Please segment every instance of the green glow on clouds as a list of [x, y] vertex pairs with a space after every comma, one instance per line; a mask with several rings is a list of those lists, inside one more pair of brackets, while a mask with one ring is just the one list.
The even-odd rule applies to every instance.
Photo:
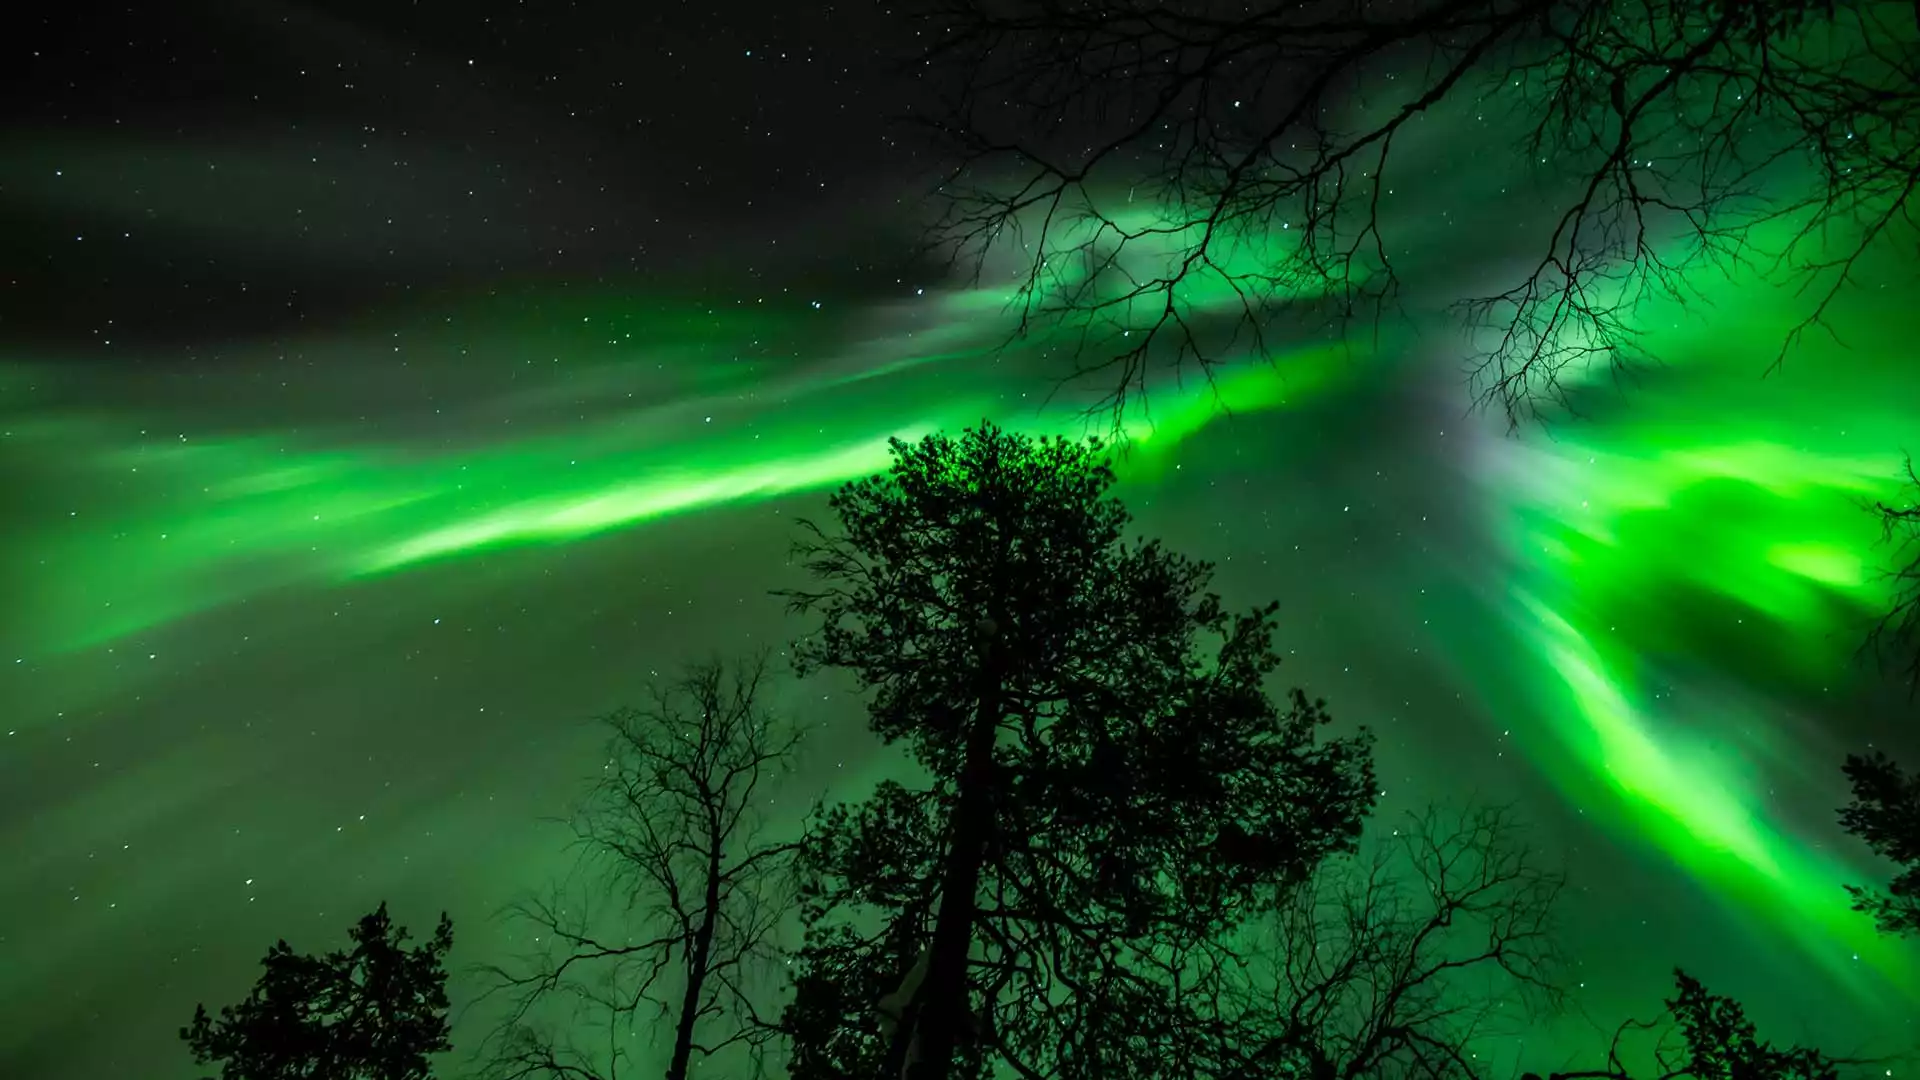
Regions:
[[[397, 443], [328, 445], [324, 437], [198, 436], [124, 438], [127, 423], [82, 418], [23, 423], [11, 434], [13, 447], [83, 463], [87, 489], [117, 491], [109, 505], [75, 510], [41, 530], [33, 595], [34, 652], [57, 654], [96, 647], [262, 590], [304, 580], [347, 580], [513, 545], [564, 543], [670, 516], [826, 489], [886, 467], [888, 439], [958, 428], [985, 418], [1027, 431], [1077, 435], [1106, 431], [1112, 418], [1063, 400], [1041, 410], [1041, 394], [948, 389], [955, 376], [985, 362], [988, 339], [971, 313], [980, 296], [971, 292], [941, 298], [932, 326], [857, 342], [848, 348], [855, 361], [766, 378], [757, 390], [696, 396], [664, 406], [623, 406], [593, 421], [452, 452]], [[1125, 420], [1128, 475], [1147, 478], [1177, 445], [1226, 413], [1265, 411], [1326, 392], [1364, 366], [1355, 349], [1313, 348], [1224, 371], [1217, 380], [1161, 389]], [[902, 400], [939, 402], [916, 418], [901, 416]], [[753, 313], [755, 333], [797, 332]]]
[[[1867, 999], [1874, 978], [1919, 991], [1914, 964], [1849, 912], [1838, 884], [1864, 875], [1795, 833], [1767, 797], [1772, 760], [1766, 732], [1778, 714], [1844, 680], [1861, 618], [1883, 602], [1874, 525], [1857, 504], [1887, 493], [1919, 399], [1900, 312], [1913, 294], [1869, 294], [1854, 313], [1850, 350], [1815, 340], [1771, 381], [1757, 375], [1791, 321], [1778, 293], [1748, 279], [1707, 287], [1716, 308], [1710, 331], [1672, 311], [1647, 313], [1670, 363], [1620, 402], [1594, 386], [1595, 424], [1517, 439], [1484, 438], [1465, 469], [1511, 559], [1483, 584], [1506, 599], [1488, 616], [1518, 627], [1532, 658], [1473, 656], [1471, 642], [1441, 642], [1464, 664], [1521, 670], [1531, 699], [1523, 746], [1573, 802], [1615, 832], [1669, 854], [1734, 914], [1794, 943]], [[65, 462], [66, 481], [41, 496], [24, 539], [22, 633], [9, 644], [22, 659], [83, 652], [291, 585], [362, 582], [503, 548], [564, 544], [660, 520], [829, 488], [885, 467], [887, 440], [991, 419], [1028, 432], [1078, 434], [1107, 424], [1068, 400], [1040, 408], [1046, 385], [1032, 360], [1050, 345], [1045, 335], [1007, 356], [990, 352], [1005, 290], [973, 289], [931, 296], [923, 309], [853, 319], [689, 305], [661, 317], [623, 317], [619, 295], [553, 300], [531, 325], [563, 313], [586, 344], [527, 343], [502, 327], [520, 315], [418, 316], [418, 337], [486, 332], [520, 343], [528, 366], [589, 355], [593, 362], [515, 391], [518, 405], [555, 411], [549, 422], [441, 443], [333, 429], [265, 434], [135, 433], [136, 417], [69, 415], [10, 421], [5, 452]], [[1158, 483], [1189, 441], [1225, 415], [1275, 412], [1364, 393], [1380, 359], [1319, 346], [1225, 369], [1218, 382], [1162, 387], [1123, 424], [1132, 445], [1121, 469], [1128, 485]], [[1239, 302], [1225, 280], [1199, 282], [1184, 302], [1226, 312]], [[8, 374], [13, 386], [43, 377], [23, 365]], [[746, 346], [792, 340], [784, 357]]]
[[1849, 299], [1847, 346], [1813, 335], [1770, 380], [1759, 376], [1799, 310], [1788, 290], [1743, 277], [1704, 283], [1717, 334], [1655, 308], [1646, 321], [1674, 328], [1649, 342], [1672, 366], [1655, 370], [1624, 404], [1593, 394], [1606, 418], [1549, 438], [1486, 448], [1490, 508], [1513, 556], [1510, 606], [1549, 678], [1535, 687], [1539, 724], [1529, 750], [1585, 807], [1677, 860], [1743, 916], [1790, 940], [1870, 1001], [1868, 968], [1912, 994], [1920, 990], [1911, 950], [1876, 935], [1870, 923], [1848, 909], [1841, 884], [1871, 879], [1873, 872], [1786, 827], [1770, 797], [1780, 773], [1829, 781], [1836, 761], [1783, 761], [1774, 726], [1858, 678], [1854, 657], [1869, 621], [1889, 604], [1878, 525], [1865, 506], [1896, 495], [1901, 449], [1916, 434], [1916, 391], [1902, 296], [1875, 291]]

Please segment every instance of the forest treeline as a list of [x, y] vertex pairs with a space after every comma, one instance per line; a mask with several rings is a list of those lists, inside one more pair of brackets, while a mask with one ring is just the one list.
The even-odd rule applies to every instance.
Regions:
[[[514, 910], [539, 949], [484, 973], [500, 1018], [457, 1075], [558, 1080], [786, 1074], [794, 1080], [1043, 1080], [1487, 1078], [1475, 1047], [1549, 1021], [1560, 1003], [1565, 961], [1552, 918], [1565, 876], [1533, 848], [1511, 807], [1434, 808], [1399, 822], [1378, 822], [1369, 733], [1334, 728], [1327, 704], [1298, 689], [1274, 696], [1276, 605], [1233, 608], [1210, 590], [1212, 567], [1133, 536], [1099, 440], [1034, 439], [986, 426], [894, 445], [891, 471], [844, 487], [830, 499], [831, 521], [803, 523], [795, 551], [809, 584], [782, 596], [813, 628], [788, 651], [797, 673], [846, 672], [862, 690], [872, 733], [909, 753], [913, 766], [851, 801], [820, 803], [799, 823], [774, 817], [775, 793], [806, 752], [805, 732], [764, 705], [769, 655], [696, 665], [653, 689], [647, 705], [607, 717], [607, 760], [573, 818], [583, 873]], [[312, 957], [275, 944], [249, 997], [212, 1015], [201, 1007], [181, 1034], [196, 1059], [230, 1080], [424, 1080], [451, 1047], [446, 983], [451, 923], [416, 945], [382, 906], [352, 929], [350, 948]], [[1679, 970], [1658, 1017], [1625, 1018], [1608, 1056], [1553, 1080], [1831, 1080], [1868, 1065], [1765, 1039], [1736, 1002]], [[1920, 781], [1881, 755], [1846, 761], [1855, 796], [1838, 823], [1894, 865], [1888, 885], [1853, 889], [1855, 906], [1889, 935], [1920, 931]], [[1631, 1036], [1664, 1036], [1640, 1055]]]

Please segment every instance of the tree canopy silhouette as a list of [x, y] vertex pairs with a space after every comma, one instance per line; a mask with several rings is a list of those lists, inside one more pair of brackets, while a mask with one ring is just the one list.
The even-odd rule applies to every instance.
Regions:
[[1920, 934], [1920, 777], [1911, 775], [1881, 752], [1867, 755], [1849, 755], [1843, 768], [1852, 786], [1853, 801], [1840, 812], [1841, 827], [1900, 868], [1885, 892], [1848, 885], [1856, 910], [1872, 915], [1882, 932], [1894, 934]]
[[[1855, 910], [1872, 915], [1882, 932], [1894, 934], [1920, 933], [1920, 778], [1910, 775], [1885, 755], [1877, 752], [1867, 755], [1849, 755], [1843, 767], [1852, 787], [1852, 802], [1840, 812], [1841, 827], [1900, 868], [1885, 892], [1849, 885]], [[1920, 476], [1909, 457], [1905, 469], [1908, 482], [1905, 504], [1875, 504], [1882, 519], [1885, 539], [1894, 552], [1895, 568], [1891, 573], [1894, 602], [1875, 626], [1868, 643], [1884, 664], [1899, 666], [1911, 696], [1920, 692]]]
[[783, 1018], [795, 1080], [882, 1076], [937, 1080], [1005, 1066], [1024, 1076], [1159, 1075], [1168, 1063], [1199, 1055], [1216, 1026], [1207, 1008], [1218, 942], [1265, 904], [1306, 879], [1327, 855], [1352, 850], [1375, 795], [1367, 735], [1326, 739], [1327, 710], [1298, 690], [1276, 703], [1265, 688], [1279, 661], [1272, 643], [1276, 604], [1233, 615], [1208, 588], [1212, 568], [1125, 535], [1130, 516], [1108, 493], [1113, 478], [1096, 440], [1029, 439], [985, 425], [954, 437], [894, 442], [891, 472], [843, 487], [831, 500], [837, 532], [809, 522], [796, 551], [818, 586], [788, 594], [795, 609], [819, 616], [819, 630], [794, 649], [800, 670], [846, 669], [868, 694], [871, 729], [910, 747], [924, 781], [881, 783], [869, 799], [825, 810], [802, 853], [804, 942], [795, 959], [795, 998]]
[[1873, 628], [1868, 644], [1884, 667], [1897, 668], [1907, 684], [1910, 696], [1920, 693], [1920, 476], [1910, 456], [1905, 463], [1904, 499], [1893, 503], [1879, 502], [1873, 507], [1881, 518], [1884, 544], [1891, 552], [1893, 569], [1889, 573], [1892, 596], [1891, 605]]
[[[1266, 335], [1277, 313], [1326, 315], [1340, 330], [1399, 295], [1403, 229], [1427, 217], [1394, 220], [1393, 188], [1418, 182], [1404, 156], [1422, 118], [1445, 108], [1520, 125], [1509, 146], [1475, 144], [1473, 153], [1546, 181], [1533, 205], [1543, 226], [1533, 252], [1497, 292], [1454, 297], [1457, 313], [1491, 333], [1470, 364], [1477, 395], [1517, 424], [1568, 400], [1566, 384], [1592, 363], [1622, 369], [1649, 358], [1630, 314], [1647, 297], [1688, 298], [1690, 270], [1755, 262], [1808, 290], [1809, 306], [1774, 360], [1823, 318], [1873, 248], [1910, 246], [1916, 235], [1912, 199], [1920, 170], [1920, 6], [1906, 0], [1115, 0], [915, 0], [926, 48], [918, 63], [946, 97], [920, 118], [943, 135], [958, 161], [940, 188], [933, 245], [964, 261], [1008, 249], [1017, 261], [1019, 332], [1067, 326], [1076, 376], [1099, 374], [1118, 409], [1158, 363], [1210, 365], [1242, 354], [1271, 355]], [[1763, 250], [1754, 229], [1778, 222], [1792, 241]]]
[[[1757, 1029], [1738, 1000], [1709, 991], [1697, 978], [1675, 969], [1675, 995], [1665, 1001], [1665, 1013], [1651, 1021], [1627, 1020], [1616, 1029], [1604, 1066], [1595, 1069], [1549, 1073], [1548, 1080], [1666, 1080], [1838, 1080], [1843, 1067], [1868, 1064], [1867, 1060], [1831, 1057], [1816, 1049], [1799, 1046], [1779, 1047], [1759, 1037]], [[1623, 1043], [1634, 1033], [1651, 1033], [1661, 1036], [1652, 1051], [1652, 1073], [1633, 1069]], [[1521, 1080], [1540, 1080], [1539, 1074], [1526, 1073]]]
[[774, 930], [791, 909], [787, 871], [798, 844], [770, 835], [764, 810], [770, 791], [792, 770], [803, 730], [768, 712], [760, 701], [769, 659], [763, 652], [740, 663], [700, 662], [653, 690], [647, 707], [620, 709], [604, 720], [610, 732], [600, 774], [571, 821], [581, 855], [582, 887], [515, 906], [541, 950], [513, 967], [492, 967], [492, 990], [509, 996], [511, 1007], [494, 1037], [487, 1074], [500, 1080], [546, 1077], [556, 1080], [608, 1080], [633, 1071], [627, 1039], [650, 1023], [661, 1022], [667, 1035], [648, 1044], [663, 1051], [665, 1080], [686, 1080], [690, 1067], [736, 1047], [751, 1054], [776, 1033], [754, 1012], [755, 980], [775, 967]]
[[431, 940], [407, 949], [408, 932], [391, 921], [384, 903], [351, 929], [352, 948], [319, 956], [299, 955], [282, 939], [261, 960], [265, 970], [246, 1000], [222, 1008], [216, 1021], [201, 1004], [181, 1034], [199, 1064], [222, 1063], [222, 1080], [426, 1080], [430, 1055], [449, 1050], [444, 960], [452, 945], [452, 924], [444, 912]]

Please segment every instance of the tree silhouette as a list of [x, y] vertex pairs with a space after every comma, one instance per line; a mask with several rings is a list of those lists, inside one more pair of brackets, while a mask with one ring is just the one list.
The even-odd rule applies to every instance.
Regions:
[[[1881, 752], [1868, 755], [1849, 755], [1842, 769], [1851, 783], [1852, 802], [1840, 812], [1841, 827], [1900, 868], [1885, 893], [1856, 886], [1847, 886], [1855, 910], [1872, 915], [1882, 933], [1905, 935], [1920, 932], [1920, 777], [1911, 776]], [[1884, 540], [1893, 552], [1895, 568], [1890, 574], [1893, 597], [1889, 611], [1876, 623], [1867, 643], [1884, 664], [1900, 667], [1910, 695], [1920, 691], [1920, 498], [1920, 478], [1910, 457], [1905, 461], [1908, 497], [1904, 505], [1875, 504], [1882, 519]]]
[[1910, 456], [1905, 460], [1905, 499], [1899, 506], [1880, 501], [1873, 506], [1882, 521], [1884, 545], [1891, 551], [1893, 570], [1889, 573], [1892, 596], [1890, 606], [1873, 628], [1867, 646], [1878, 655], [1883, 667], [1898, 667], [1911, 695], [1920, 692], [1920, 477]]
[[1883, 933], [1912, 934], [1920, 931], [1920, 778], [1909, 774], [1885, 755], [1877, 752], [1864, 756], [1850, 754], [1843, 768], [1852, 786], [1853, 800], [1839, 813], [1843, 830], [1865, 842], [1876, 853], [1901, 867], [1885, 893], [1848, 885], [1855, 910], [1872, 915]]
[[1352, 849], [1374, 796], [1368, 737], [1322, 740], [1326, 709], [1297, 690], [1277, 704], [1264, 687], [1280, 661], [1272, 646], [1275, 604], [1234, 617], [1207, 588], [1211, 567], [1123, 537], [1130, 517], [1107, 493], [1113, 479], [1096, 441], [1032, 440], [985, 425], [955, 437], [894, 443], [891, 473], [846, 486], [830, 500], [839, 532], [808, 523], [796, 551], [819, 586], [788, 594], [795, 608], [819, 616], [819, 631], [795, 648], [801, 669], [848, 669], [869, 694], [870, 727], [887, 742], [906, 740], [926, 777], [920, 787], [889, 781], [864, 802], [826, 810], [802, 852], [804, 942], [795, 959], [795, 999], [784, 1017], [796, 1079], [881, 1076], [936, 1080], [1006, 1067], [1025, 1077], [1152, 1075], [1206, 1051], [1222, 937], [1332, 854]]
[[[1477, 395], [1518, 424], [1550, 404], [1571, 407], [1563, 380], [1597, 362], [1621, 371], [1649, 358], [1629, 315], [1644, 298], [1690, 296], [1684, 275], [1696, 267], [1757, 261], [1809, 292], [1811, 307], [1783, 342], [1775, 363], [1824, 316], [1869, 249], [1913, 241], [1912, 195], [1920, 175], [1920, 5], [1856, 0], [1216, 0], [917, 0], [927, 47], [920, 66], [947, 95], [926, 117], [959, 159], [937, 193], [945, 210], [929, 239], [961, 261], [1008, 249], [1019, 264], [1018, 331], [1067, 327], [1077, 376], [1099, 373], [1117, 411], [1157, 363], [1210, 365], [1251, 349], [1264, 357], [1275, 312], [1324, 316], [1343, 330], [1363, 312], [1377, 317], [1400, 292], [1392, 188], [1418, 182], [1400, 156], [1422, 117], [1446, 106], [1524, 125], [1515, 145], [1472, 146], [1481, 161], [1507, 151], [1515, 171], [1553, 174], [1529, 213], [1547, 227], [1513, 283], [1489, 295], [1455, 297], [1457, 313], [1492, 333], [1471, 364]], [[1751, 230], [1774, 221], [1793, 238], [1782, 250], [1761, 251]]]
[[[654, 687], [648, 708], [619, 710], [605, 720], [611, 731], [601, 774], [573, 818], [584, 886], [520, 904], [514, 911], [544, 948], [513, 969], [492, 967], [493, 989], [510, 997], [512, 1007], [494, 1037], [489, 1073], [495, 1077], [611, 1078], [621, 1075], [630, 1057], [619, 1036], [651, 1022], [671, 1021], [665, 1080], [685, 1080], [692, 1063], [737, 1047], [753, 1052], [775, 1034], [753, 1011], [756, 969], [773, 962], [773, 933], [789, 909], [785, 871], [797, 844], [769, 839], [763, 810], [771, 788], [791, 770], [802, 730], [769, 714], [758, 701], [767, 674], [765, 653], [732, 668], [718, 661], [696, 664], [671, 684]], [[615, 897], [613, 927], [596, 925], [597, 898]], [[548, 1022], [547, 1009], [561, 1013], [559, 1023]], [[576, 1036], [600, 1028], [592, 1042]]]
[[1559, 955], [1552, 938], [1552, 913], [1565, 878], [1540, 864], [1509, 809], [1481, 808], [1465, 812], [1412, 814], [1370, 857], [1329, 859], [1306, 888], [1286, 899], [1243, 951], [1234, 1001], [1228, 1079], [1287, 1075], [1315, 1078], [1406, 1075], [1438, 1080], [1468, 1080], [1479, 1075], [1470, 1053], [1475, 1039], [1520, 1033], [1558, 1003]]
[[199, 1064], [222, 1062], [222, 1080], [426, 1080], [429, 1055], [449, 1050], [444, 958], [452, 946], [452, 924], [444, 912], [432, 940], [407, 949], [408, 931], [393, 924], [384, 903], [351, 929], [352, 948], [317, 957], [295, 954], [286, 941], [278, 941], [261, 961], [265, 971], [245, 1001], [222, 1008], [216, 1022], [200, 1004], [190, 1025], [180, 1031]]
[[[1807, 1047], [1778, 1048], [1758, 1038], [1757, 1029], [1736, 1000], [1708, 991], [1700, 981], [1680, 970], [1675, 971], [1676, 995], [1666, 1001], [1666, 1013], [1652, 1021], [1628, 1021], [1617, 1027], [1603, 1068], [1550, 1073], [1547, 1080], [1636, 1080], [1622, 1045], [1629, 1034], [1654, 1032], [1661, 1036], [1652, 1054], [1654, 1068], [1646, 1080], [1837, 1080], [1843, 1066], [1867, 1064], [1864, 1060], [1834, 1058]], [[1521, 1080], [1540, 1080], [1539, 1074], [1526, 1073]]]

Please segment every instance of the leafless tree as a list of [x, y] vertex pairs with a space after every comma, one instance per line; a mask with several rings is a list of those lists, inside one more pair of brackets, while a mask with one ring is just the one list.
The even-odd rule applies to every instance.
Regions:
[[1307, 887], [1280, 906], [1262, 947], [1246, 955], [1247, 1009], [1235, 1044], [1244, 1055], [1227, 1077], [1298, 1075], [1313, 1080], [1400, 1075], [1467, 1080], [1480, 1075], [1469, 1048], [1479, 1038], [1520, 1032], [1559, 1002], [1555, 979], [1560, 960], [1552, 935], [1553, 909], [1564, 880], [1560, 872], [1540, 864], [1512, 813], [1502, 807], [1411, 815], [1368, 853], [1327, 863]]
[[645, 1040], [645, 1047], [670, 1046], [665, 1080], [685, 1080], [691, 1062], [737, 1047], [754, 1058], [773, 1030], [756, 1015], [757, 977], [776, 961], [774, 933], [792, 905], [787, 866], [798, 843], [771, 839], [764, 813], [770, 790], [793, 766], [802, 730], [770, 716], [757, 702], [768, 668], [765, 653], [731, 669], [717, 661], [695, 665], [670, 685], [653, 687], [649, 707], [617, 711], [605, 720], [611, 732], [601, 773], [571, 820], [582, 859], [577, 883], [515, 907], [515, 919], [532, 934], [538, 948], [515, 968], [492, 968], [494, 991], [509, 998], [509, 1013], [489, 1045], [490, 1075], [503, 1079], [612, 1080], [636, 1067], [628, 1047], [637, 1029], [670, 1023], [671, 1040]]
[[[1344, 333], [1357, 315], [1379, 319], [1401, 289], [1395, 253], [1406, 249], [1386, 193], [1412, 180], [1401, 153], [1425, 116], [1449, 108], [1517, 122], [1517, 143], [1458, 147], [1464, 157], [1502, 154], [1544, 182], [1520, 211], [1545, 225], [1517, 280], [1489, 295], [1454, 297], [1457, 313], [1487, 333], [1470, 362], [1476, 397], [1518, 424], [1572, 403], [1568, 390], [1595, 365], [1618, 375], [1652, 359], [1629, 316], [1648, 297], [1687, 298], [1689, 272], [1702, 265], [1757, 265], [1807, 289], [1807, 308], [1772, 362], [1824, 319], [1872, 249], [1914, 242], [1913, 192], [1920, 173], [1920, 4], [1903, 0], [919, 0], [928, 84], [949, 88], [927, 118], [954, 146], [958, 163], [939, 190], [945, 211], [932, 232], [934, 244], [978, 271], [990, 254], [1010, 251], [1017, 264], [1017, 335], [1043, 330], [1076, 357], [1069, 379], [1097, 372], [1117, 413], [1159, 364], [1211, 366], [1251, 350], [1267, 356], [1280, 309]], [[1782, 247], [1757, 244], [1755, 229], [1773, 223], [1793, 238]]]

